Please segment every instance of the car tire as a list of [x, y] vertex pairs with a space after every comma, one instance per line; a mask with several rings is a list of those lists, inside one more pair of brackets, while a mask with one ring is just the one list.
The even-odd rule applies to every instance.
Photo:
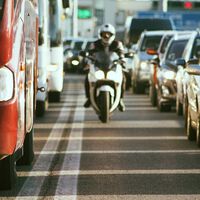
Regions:
[[176, 97], [176, 112], [178, 116], [184, 115], [183, 114], [183, 106], [180, 102], [178, 97]]
[[151, 101], [152, 106], [156, 106], [157, 104], [157, 93], [156, 89], [154, 85], [151, 85], [149, 88], [150, 101]]
[[15, 154], [8, 156], [0, 161], [0, 178], [1, 176], [0, 183], [0, 190], [8, 190], [12, 189], [15, 184], [17, 180], [16, 170], [15, 161]]
[[48, 101], [51, 102], [60, 102], [60, 100], [61, 92], [55, 91], [50, 91], [48, 95]]
[[196, 142], [198, 147], [200, 147], [200, 120], [198, 117], [197, 121], [197, 125], [196, 136]]
[[31, 131], [27, 133], [26, 134], [23, 146], [23, 156], [17, 161], [17, 165], [31, 165], [32, 162], [34, 158], [33, 142], [34, 128], [32, 127]]
[[187, 120], [186, 129], [186, 133], [188, 140], [193, 141], [196, 139], [196, 132], [194, 128], [193, 129], [192, 125], [191, 121], [192, 123], [191, 116], [189, 111], [189, 107], [188, 109]]

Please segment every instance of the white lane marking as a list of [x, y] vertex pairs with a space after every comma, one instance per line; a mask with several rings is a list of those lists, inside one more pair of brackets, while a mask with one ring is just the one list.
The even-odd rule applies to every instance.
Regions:
[[[179, 120], [143, 120], [139, 121], [133, 120], [131, 121], [111, 121], [110, 123], [106, 124], [102, 124], [101, 122], [97, 121], [85, 121], [84, 128], [183, 128], [184, 126], [184, 122]], [[40, 129], [47, 129], [47, 128], [51, 129], [54, 125], [54, 123], [50, 123], [46, 124], [43, 123], [39, 123], [35, 125], [35, 128]], [[62, 129], [64, 125], [64, 128], [72, 128], [72, 124], [68, 123], [58, 123], [57, 126], [57, 128], [61, 127]], [[73, 127], [76, 128], [77, 128], [81, 127], [82, 123], [80, 123], [76, 122], [78, 123], [73, 123]]]
[[188, 154], [200, 153], [200, 150], [90, 150], [86, 151], [86, 150], [79, 151], [73, 150], [75, 151], [42, 151], [41, 153], [36, 151], [35, 154], [47, 155], [56, 154], [159, 154], [157, 153], [164, 154], [178, 154], [176, 153], [183, 154], [181, 153]]
[[[74, 151], [75, 150], [80, 152], [77, 157], [77, 154], [72, 156], [69, 161], [67, 153], [64, 157], [64, 158], [61, 169], [58, 173], [59, 178], [56, 187], [55, 195], [61, 195], [72, 194], [74, 195], [73, 200], [76, 200], [76, 197], [78, 185], [78, 177], [80, 165], [81, 156], [82, 144], [82, 139], [84, 124], [85, 111], [80, 111], [78, 107], [76, 107], [76, 108], [72, 125], [72, 128], [69, 137], [68, 146], [67, 144], [66, 152]], [[75, 177], [71, 178], [72, 177], [63, 177], [62, 174], [63, 169], [74, 169], [76, 172]], [[75, 126], [76, 122], [77, 121], [81, 121], [80, 125], [78, 128]], [[78, 136], [79, 140], [74, 140], [73, 138]], [[79, 97], [76, 98], [79, 99]]]
[[172, 174], [177, 174], [175, 175], [182, 174], [188, 174], [186, 175], [193, 174], [200, 174], [200, 169], [158, 169], [154, 170], [69, 170], [51, 171], [52, 172], [46, 171], [31, 171], [30, 173], [28, 172], [17, 172], [17, 175], [20, 177], [28, 177], [51, 176], [66, 176], [71, 175], [75, 176], [80, 175], [122, 175], [141, 175], [156, 174], [154, 175], [165, 174], [167, 175]]
[[70, 137], [50, 137], [52, 138], [45, 137], [41, 137], [39, 136], [34, 138], [35, 141], [46, 141], [48, 138], [49, 142], [51, 140], [55, 141], [54, 140], [86, 140], [101, 140], [99, 141], [104, 140], [187, 140], [187, 136], [141, 136], [125, 137], [127, 136], [121, 137], [89, 137], [77, 137], [77, 136], [72, 138]]
[[[35, 195], [33, 199], [37, 199], [37, 197], [40, 193], [40, 191], [45, 179], [45, 177], [42, 177], [44, 178], [39, 181], [41, 182], [35, 181], [37, 180], [33, 181], [33, 180], [28, 178], [25, 182], [23, 186], [18, 194], [17, 200], [21, 200], [21, 197], [28, 193], [28, 194], [32, 194], [34, 193]], [[32, 169], [33, 171], [40, 168], [44, 165], [42, 156], [46, 151], [46, 150], [50, 148], [54, 149], [58, 149], [59, 144], [59, 140], [54, 142], [54, 143], [48, 141], [48, 139], [40, 153], [39, 151], [39, 156], [36, 161]], [[64, 111], [62, 108], [56, 122], [52, 124], [52, 128], [49, 138], [54, 137], [60, 137], [61, 139], [65, 127], [63, 123], [61, 126], [57, 123], [62, 119], [63, 119], [62, 115]], [[55, 155], [51, 154], [51, 156], [47, 159], [49, 159], [47, 163], [45, 163], [46, 169], [50, 169], [51, 164]], [[67, 120], [69, 116], [68, 114], [68, 117], [65, 119]], [[56, 129], [58, 129], [58, 125], [59, 127], [59, 131]], [[31, 172], [32, 171], [28, 172], [31, 173]], [[66, 99], [67, 101], [67, 96]]]
[[[184, 195], [151, 195], [153, 194], [145, 195], [141, 195], [137, 194], [139, 195], [88, 195], [90, 196], [84, 195], [65, 195], [47, 196], [49, 197], [42, 196], [38, 196], [37, 199], [40, 200], [74, 200], [76, 197], [76, 200], [198, 200], [200, 199], [200, 195], [196, 194]], [[34, 197], [27, 194], [27, 196], [20, 197], [20, 200], [30, 200], [34, 199]], [[6, 200], [14, 200], [17, 198], [13, 197], [6, 197]]]

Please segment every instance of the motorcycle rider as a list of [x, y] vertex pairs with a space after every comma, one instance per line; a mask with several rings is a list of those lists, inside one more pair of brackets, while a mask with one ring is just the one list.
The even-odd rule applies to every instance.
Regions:
[[[110, 24], [105, 24], [101, 26], [98, 32], [98, 35], [99, 39], [94, 42], [89, 50], [90, 55], [94, 54], [96, 52], [103, 51], [101, 50], [116, 52], [120, 58], [122, 67], [125, 68], [124, 52], [124, 48], [122, 42], [120, 41], [115, 40], [115, 38], [116, 32], [114, 27]], [[121, 112], [125, 111], [125, 106], [123, 100], [124, 93], [125, 89], [125, 77], [123, 73], [123, 80], [121, 90], [121, 98], [119, 103], [118, 108]], [[86, 76], [85, 83], [85, 92], [87, 100], [86, 101], [84, 105], [85, 109], [89, 107], [91, 103], [90, 100], [89, 87], [88, 76]]]

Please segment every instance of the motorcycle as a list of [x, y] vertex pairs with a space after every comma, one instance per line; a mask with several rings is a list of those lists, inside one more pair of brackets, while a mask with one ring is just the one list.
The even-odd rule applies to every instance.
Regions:
[[[106, 51], [96, 52], [94, 56], [89, 55], [89, 52], [83, 52], [83, 51], [79, 54], [87, 59], [88, 61], [87, 63], [89, 67], [89, 73], [87, 74], [89, 83], [90, 100], [93, 108], [96, 112], [102, 122], [105, 123], [109, 122], [111, 116], [113, 112], [118, 106], [121, 96], [121, 90], [123, 78], [123, 69], [118, 55], [114, 52], [104, 52]], [[126, 53], [126, 57], [130, 57], [132, 56]]]

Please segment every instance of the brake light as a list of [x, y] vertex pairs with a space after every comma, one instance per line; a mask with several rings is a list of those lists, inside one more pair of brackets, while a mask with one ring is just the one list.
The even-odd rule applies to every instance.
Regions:
[[4, 68], [0, 68], [0, 101], [7, 101], [11, 99], [13, 95], [14, 85], [14, 80], [13, 73], [6, 67], [2, 67]]

